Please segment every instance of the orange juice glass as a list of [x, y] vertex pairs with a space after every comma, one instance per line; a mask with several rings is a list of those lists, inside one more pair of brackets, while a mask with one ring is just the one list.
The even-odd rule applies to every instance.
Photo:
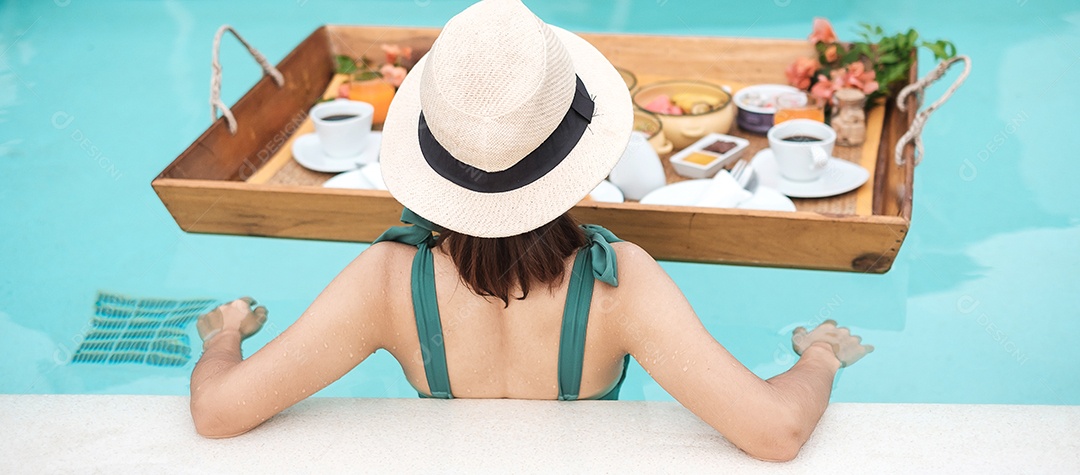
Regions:
[[385, 120], [388, 109], [396, 91], [392, 85], [381, 78], [358, 81], [354, 80], [350, 82], [348, 98], [351, 100], [365, 102], [370, 104], [374, 107], [374, 111], [372, 121], [373, 125], [382, 125]]
[[825, 122], [825, 116], [824, 109], [825, 101], [805, 93], [800, 92], [798, 93], [789, 93], [781, 94], [776, 97], [776, 111], [774, 115], [774, 124], [778, 124], [788, 120], [800, 118], [809, 119], [821, 122]]

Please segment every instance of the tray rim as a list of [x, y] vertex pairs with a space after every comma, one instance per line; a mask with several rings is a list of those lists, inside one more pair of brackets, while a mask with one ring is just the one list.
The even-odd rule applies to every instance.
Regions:
[[[897, 107], [890, 104], [886, 111], [879, 147], [879, 164], [874, 175], [872, 215], [837, 214], [814, 211], [780, 212], [773, 211], [616, 203], [587, 202], [579, 204], [573, 210], [645, 211], [738, 218], [762, 218], [800, 223], [821, 222], [855, 225], [872, 225], [896, 227], [897, 239], [894, 247], [880, 254], [889, 261], [885, 267], [871, 265], [864, 272], [884, 273], [888, 270], [906, 235], [911, 223], [913, 176], [913, 146], [905, 150], [906, 163], [897, 170], [890, 169], [891, 157], [884, 157], [895, 141], [889, 134], [896, 134], [889, 113], [898, 113]], [[333, 189], [311, 186], [251, 183], [231, 178], [191, 178], [170, 176], [191, 152], [203, 145], [204, 139], [227, 128], [223, 118], [218, 118], [156, 176], [150, 183], [178, 224], [186, 231], [193, 226], [185, 226], [163, 195], [170, 190], [191, 189], [226, 191], [251, 191], [300, 195], [343, 196], [381, 201], [380, 205], [397, 204], [387, 191]], [[428, 26], [323, 24], [312, 31], [277, 64], [281, 69], [298, 60], [304, 46], [313, 41], [324, 41], [332, 54], [334, 46], [332, 36], [340, 30], [355, 29], [376, 29], [403, 30], [436, 36], [441, 28]], [[625, 38], [679, 39], [685, 41], [729, 41], [747, 45], [762, 44], [793, 46], [805, 44], [805, 40], [784, 38], [755, 38], [647, 33], [619, 33], [575, 31], [588, 40], [597, 37], [610, 41]], [[256, 95], [260, 88], [274, 87], [267, 76], [262, 76], [236, 103], [234, 107], [260, 100]], [[889, 204], [882, 187], [895, 185], [899, 181], [900, 191], [895, 204]], [[767, 266], [849, 271], [853, 269], [836, 266], [817, 267], [787, 266], [773, 262], [763, 262]], [[908, 112], [903, 117], [905, 126], [909, 127], [918, 104], [915, 96], [910, 96]], [[917, 79], [917, 62], [909, 73], [909, 80]], [[686, 260], [692, 262], [730, 262], [711, 260]], [[327, 81], [334, 77], [331, 71]], [[325, 60], [332, 63], [332, 56]]]

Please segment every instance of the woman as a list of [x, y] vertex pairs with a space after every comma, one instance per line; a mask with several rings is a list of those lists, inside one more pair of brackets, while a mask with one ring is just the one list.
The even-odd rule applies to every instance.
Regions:
[[801, 358], [790, 371], [764, 382], [739, 363], [706, 331], [679, 289], [646, 252], [597, 226], [580, 226], [566, 213], [604, 179], [620, 157], [633, 125], [630, 97], [618, 73], [597, 50], [579, 37], [541, 22], [517, 0], [489, 0], [476, 4], [450, 20], [429, 52], [405, 78], [391, 106], [383, 131], [382, 170], [389, 190], [406, 208], [402, 220], [412, 225], [392, 228], [343, 270], [294, 324], [247, 360], [242, 360], [239, 343], [262, 327], [267, 311], [245, 298], [220, 307], [198, 320], [205, 350], [192, 375], [191, 411], [198, 433], [211, 438], [240, 435], [341, 377], [378, 349], [386, 349], [399, 361], [407, 379], [422, 396], [447, 398], [616, 399], [631, 355], [675, 398], [754, 458], [787, 461], [796, 455], [825, 410], [836, 370], [871, 351], [845, 330], [828, 321], [811, 332], [797, 329], [793, 346]]

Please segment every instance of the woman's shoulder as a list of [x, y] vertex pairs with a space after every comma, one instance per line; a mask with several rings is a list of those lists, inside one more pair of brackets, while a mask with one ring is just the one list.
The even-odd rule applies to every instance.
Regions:
[[611, 243], [612, 248], [616, 251], [616, 255], [621, 264], [623, 260], [635, 262], [640, 261], [655, 261], [649, 253], [635, 243], [628, 241], [619, 241], [617, 242]]
[[610, 244], [616, 253], [618, 287], [617, 291], [622, 294], [636, 295], [645, 290], [649, 290], [658, 279], [668, 279], [667, 274], [654, 258], [643, 248], [629, 241], [622, 241]]
[[645, 250], [636, 244], [628, 241], [621, 241], [610, 244], [615, 251], [617, 262], [619, 267], [621, 280], [623, 270], [632, 271], [638, 271], [646, 269], [658, 269], [659, 267], [655, 259]]
[[[399, 277], [408, 277], [411, 267], [411, 263], [417, 251], [416, 247], [396, 242], [386, 241], [371, 245], [360, 253], [348, 266], [349, 274], [364, 281], [369, 285], [386, 285], [391, 288], [396, 285]], [[376, 276], [382, 277], [377, 279], [372, 278]]]

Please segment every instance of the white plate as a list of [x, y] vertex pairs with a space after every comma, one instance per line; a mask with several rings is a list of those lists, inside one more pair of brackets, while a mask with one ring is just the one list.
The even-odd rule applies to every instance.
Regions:
[[327, 156], [320, 145], [317, 134], [311, 133], [298, 137], [292, 144], [292, 156], [301, 166], [318, 172], [335, 173], [356, 169], [368, 163], [377, 162], [382, 136], [380, 131], [372, 131], [369, 135], [367, 144], [362, 152], [353, 157], [338, 158]]
[[816, 180], [808, 182], [791, 181], [781, 176], [778, 170], [774, 155], [771, 149], [764, 149], [757, 153], [751, 161], [758, 178], [760, 185], [773, 188], [790, 197], [797, 198], [819, 198], [839, 195], [858, 188], [869, 180], [869, 172], [859, 165], [846, 160], [834, 157], [829, 160], [821, 177]]
[[[683, 206], [695, 206], [710, 185], [711, 179], [697, 179], [678, 182], [653, 191], [643, 198], [639, 203], [646, 204], [670, 205]], [[753, 196], [739, 204], [736, 208], [741, 209], [746, 209], [796, 212], [795, 204], [788, 198], [776, 190], [766, 186], [759, 186]]]
[[322, 186], [329, 188], [366, 189], [374, 189], [387, 190], [382, 180], [380, 167], [380, 163], [371, 163], [359, 169], [338, 174], [326, 181]]
[[354, 170], [338, 174], [323, 183], [322, 187], [331, 188], [356, 189], [375, 189], [375, 186], [365, 178], [360, 169]]
[[593, 200], [599, 202], [609, 202], [620, 203], [625, 201], [622, 191], [615, 185], [609, 181], [603, 180], [588, 196]]

